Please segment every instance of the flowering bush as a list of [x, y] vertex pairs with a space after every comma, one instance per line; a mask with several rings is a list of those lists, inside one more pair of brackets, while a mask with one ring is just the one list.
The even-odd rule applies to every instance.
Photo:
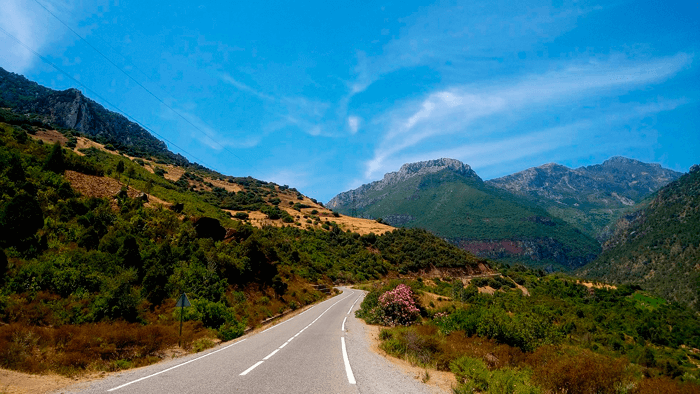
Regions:
[[394, 289], [386, 292], [379, 297], [379, 306], [384, 324], [389, 326], [404, 325], [409, 325], [419, 317], [420, 312], [413, 297], [412, 289], [404, 284], [400, 284]]

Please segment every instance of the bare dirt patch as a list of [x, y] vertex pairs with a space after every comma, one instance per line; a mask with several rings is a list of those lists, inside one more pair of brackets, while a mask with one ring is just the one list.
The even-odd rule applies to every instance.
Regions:
[[186, 172], [183, 168], [172, 165], [163, 165], [162, 167], [167, 171], [164, 175], [164, 178], [168, 180], [175, 181], [179, 180], [181, 176]]
[[[310, 229], [321, 229], [324, 223], [334, 222], [338, 224], [341, 229], [359, 233], [361, 235], [365, 235], [371, 232], [380, 235], [395, 228], [379, 223], [373, 220], [349, 217], [341, 215], [337, 218], [331, 214], [329, 216], [319, 217], [320, 224], [316, 226], [305, 222], [304, 216], [309, 216], [310, 214], [306, 214], [287, 207], [280, 203], [280, 208], [288, 213], [302, 224], [301, 228]], [[248, 222], [253, 226], [259, 228], [266, 226], [280, 227], [289, 226], [297, 226], [292, 223], [285, 223], [280, 219], [272, 220], [268, 218], [266, 214], [258, 211], [236, 211], [223, 209], [233, 215], [239, 212], [246, 212], [249, 216]], [[309, 213], [312, 210], [308, 209]]]
[[[364, 325], [367, 341], [370, 345], [370, 349], [374, 352], [381, 355], [392, 363], [398, 367], [408, 375], [413, 377], [418, 380], [424, 380], [426, 369], [415, 366], [405, 360], [399, 359], [389, 355], [380, 348], [379, 333], [382, 327], [369, 325], [360, 319], [357, 319]], [[456, 379], [452, 373], [443, 371], [439, 371], [431, 369], [428, 372], [431, 378], [424, 382], [428, 387], [431, 392], [435, 394], [452, 393], [452, 388], [457, 385]]]
[[[91, 197], [106, 198], [114, 197], [121, 190], [124, 185], [123, 183], [113, 178], [96, 176], [84, 174], [78, 172], [67, 170], [65, 174], [66, 179], [70, 182], [72, 187], [83, 195]], [[171, 204], [154, 196], [149, 195], [149, 201], [144, 205], [148, 207], [154, 207], [157, 205], [170, 206]], [[140, 195], [142, 192], [130, 186], [128, 189], [127, 194], [130, 198], [134, 198]]]
[[222, 188], [229, 192], [237, 192], [242, 191], [245, 189], [243, 187], [238, 184], [234, 183], [230, 183], [226, 181], [222, 181], [220, 180], [207, 177], [208, 178], [204, 178], [205, 182], [208, 182], [214, 185], [214, 186]]
[[64, 135], [59, 132], [55, 130], [38, 129], [35, 134], [30, 136], [36, 139], [43, 141], [44, 143], [53, 144], [56, 142], [59, 142], [61, 146], [65, 146], [68, 140]]
[[114, 152], [107, 150], [103, 145], [93, 141], [84, 137], [78, 137], [75, 149], [75, 152], [80, 155], [85, 155], [81, 152], [78, 151], [81, 149], [85, 149], [94, 148], [114, 155]]
[[0, 369], [0, 392], [10, 394], [41, 393], [50, 393], [80, 382], [83, 379], [74, 379], [59, 375], [50, 374], [46, 375], [34, 375], [12, 371], [4, 369]]
[[596, 288], [601, 289], [599, 288], [612, 289], [617, 289], [617, 287], [613, 285], [606, 284], [600, 283], [596, 284], [590, 282], [578, 281], [577, 283], [585, 286], [590, 289], [591, 288]]

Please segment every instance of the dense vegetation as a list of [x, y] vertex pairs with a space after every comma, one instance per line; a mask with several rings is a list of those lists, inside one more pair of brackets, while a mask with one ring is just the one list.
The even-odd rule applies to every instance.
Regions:
[[667, 299], [686, 303], [700, 312], [700, 270], [697, 264], [700, 259], [700, 171], [694, 171], [684, 176], [660, 190], [646, 207], [633, 215], [633, 220], [625, 228], [621, 228], [606, 244], [606, 251], [593, 262], [581, 270], [583, 275], [612, 282], [637, 284]]
[[[505, 254], [489, 256], [507, 261], [524, 261], [528, 264], [541, 266], [552, 265], [569, 269], [578, 267], [592, 260], [601, 250], [596, 240], [524, 199], [484, 183], [477, 176], [469, 177], [448, 170], [410, 178], [380, 190], [370, 189], [355, 201], [357, 216], [380, 218], [392, 225], [415, 228], [423, 228], [458, 245], [464, 242], [511, 240], [532, 243], [537, 252], [530, 256]], [[349, 204], [337, 207], [338, 212], [349, 214], [354, 209]]]
[[[673, 387], [668, 392], [698, 392], [700, 388], [700, 356], [695, 349], [700, 348], [700, 316], [677, 303], [669, 303], [651, 296], [634, 286], [623, 286], [616, 289], [587, 287], [570, 278], [559, 275], [549, 275], [519, 267], [502, 269], [503, 277], [473, 279], [466, 288], [461, 280], [419, 280], [406, 282], [414, 291], [438, 294], [445, 298], [432, 299], [421, 296], [424, 321], [413, 327], [386, 329], [381, 333], [382, 349], [424, 367], [453, 371], [464, 385], [456, 391], [465, 393], [475, 389], [485, 392], [502, 393], [568, 392], [623, 393], [649, 392], [652, 388]], [[371, 289], [357, 314], [370, 322], [379, 323], [371, 312], [377, 310], [381, 294], [394, 288], [400, 282], [394, 281]], [[502, 288], [491, 295], [478, 292], [477, 285]], [[496, 389], [506, 380], [521, 388], [502, 391]], [[526, 296], [516, 287], [516, 283], [526, 286], [530, 295]]]
[[[401, 230], [381, 236], [344, 232], [333, 222], [323, 222], [326, 229], [303, 230], [296, 226], [255, 228], [243, 221], [233, 220], [221, 209], [233, 205], [264, 211], [272, 215], [280, 191], [298, 195], [297, 191], [248, 178], [232, 178], [246, 189], [236, 194], [217, 187], [202, 187], [204, 179], [197, 170], [186, 171], [179, 181], [170, 181], [121, 156], [90, 148], [81, 156], [56, 144], [51, 146], [29, 136], [41, 127], [25, 117], [16, 117], [14, 124], [0, 123], [0, 323], [0, 363], [2, 367], [33, 372], [54, 370], [68, 375], [88, 369], [113, 370], [146, 364], [158, 360], [164, 349], [176, 345], [178, 312], [174, 307], [176, 297], [186, 291], [194, 307], [185, 310], [184, 348], [199, 350], [213, 345], [212, 339], [228, 340], [241, 335], [244, 329], [287, 310], [298, 308], [324, 297], [310, 285], [315, 283], [352, 282], [380, 278], [395, 271], [412, 272], [434, 265], [477, 269], [480, 261], [422, 230]], [[143, 198], [130, 196], [124, 191], [104, 199], [80, 195], [64, 177], [68, 170], [95, 175], [108, 175], [174, 204], [169, 209], [159, 205], [147, 207]], [[226, 240], [214, 240], [200, 225], [207, 222], [228, 227]]]

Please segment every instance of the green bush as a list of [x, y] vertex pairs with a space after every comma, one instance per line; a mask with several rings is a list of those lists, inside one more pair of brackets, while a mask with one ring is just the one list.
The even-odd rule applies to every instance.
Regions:
[[476, 390], [483, 393], [494, 394], [538, 394], [543, 392], [530, 381], [531, 372], [510, 368], [506, 368], [489, 371], [484, 362], [475, 358], [464, 356], [450, 363], [450, 368], [460, 385], [456, 392], [470, 393]]
[[217, 331], [219, 339], [225, 342], [239, 337], [243, 335], [245, 331], [245, 326], [244, 322], [240, 322], [233, 320], [233, 321], [225, 323], [220, 326]]

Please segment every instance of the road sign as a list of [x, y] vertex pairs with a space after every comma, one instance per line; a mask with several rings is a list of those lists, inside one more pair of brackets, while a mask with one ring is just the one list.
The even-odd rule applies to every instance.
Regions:
[[183, 292], [179, 298], [176, 304], [176, 307], [180, 307], [180, 326], [179, 335], [178, 346], [181, 346], [181, 336], [182, 332], [183, 316], [183, 308], [185, 307], [189, 307], [192, 305], [191, 304], [187, 297], [185, 293]]
[[182, 293], [178, 300], [176, 304], [176, 307], [189, 307], [192, 305], [191, 304], [187, 297], [185, 293]]

